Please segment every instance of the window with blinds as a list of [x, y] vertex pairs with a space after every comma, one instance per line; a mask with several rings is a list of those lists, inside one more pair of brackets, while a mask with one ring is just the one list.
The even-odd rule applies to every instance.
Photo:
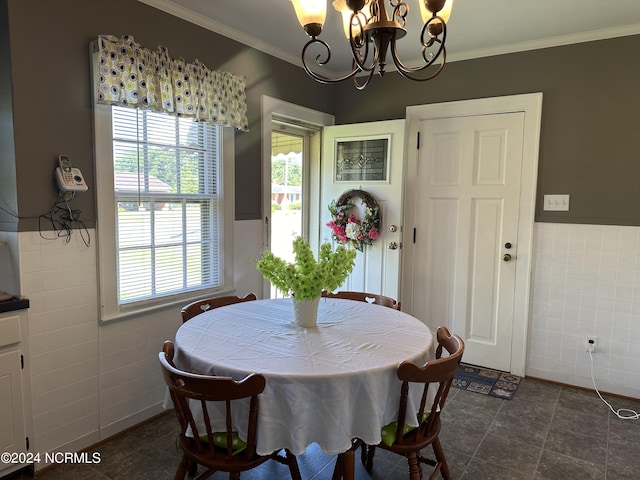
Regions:
[[196, 122], [191, 119], [136, 109], [112, 106], [113, 157], [116, 221], [117, 300], [119, 304], [142, 301], [197, 289], [218, 287], [222, 283], [221, 262], [222, 249], [221, 230], [221, 200], [219, 145], [220, 127]]

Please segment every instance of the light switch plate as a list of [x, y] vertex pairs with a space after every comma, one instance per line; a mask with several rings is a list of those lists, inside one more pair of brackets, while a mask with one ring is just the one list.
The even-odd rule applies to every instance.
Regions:
[[569, 211], [569, 197], [568, 193], [567, 195], [544, 195], [544, 211]]

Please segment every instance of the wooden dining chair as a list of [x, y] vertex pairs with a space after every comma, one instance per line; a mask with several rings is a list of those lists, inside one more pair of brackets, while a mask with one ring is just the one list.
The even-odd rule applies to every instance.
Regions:
[[346, 299], [365, 302], [384, 306], [399, 310], [400, 310], [400, 303], [390, 297], [378, 294], [374, 294], [365, 292], [351, 291], [339, 291], [334, 293], [330, 292], [323, 292], [321, 296], [328, 298], [337, 298]]
[[[287, 450], [283, 456], [278, 451], [266, 456], [256, 454], [257, 423], [259, 412], [259, 403], [258, 398], [265, 388], [266, 381], [263, 375], [255, 373], [250, 374], [240, 381], [236, 381], [229, 377], [212, 376], [189, 373], [179, 370], [173, 363], [174, 347], [172, 341], [165, 341], [159, 356], [165, 382], [167, 384], [181, 430], [178, 443], [183, 455], [174, 477], [175, 480], [184, 479], [187, 472], [194, 474], [198, 465], [205, 467], [205, 471], [194, 480], [205, 479], [216, 471], [229, 472], [229, 480], [240, 480], [240, 472], [252, 469], [270, 459], [288, 465], [292, 480], [301, 480], [296, 457]], [[238, 406], [233, 400], [249, 399], [248, 418], [246, 429], [246, 440], [241, 440], [233, 423], [232, 407]], [[209, 402], [218, 402], [224, 406], [222, 421], [226, 426], [225, 430], [220, 432], [212, 431], [216, 413]], [[204, 427], [195, 421], [193, 407], [201, 409]]]
[[[409, 465], [409, 480], [418, 480], [422, 479], [421, 464], [427, 464], [434, 467], [430, 480], [435, 479], [439, 472], [446, 480], [451, 478], [449, 470], [439, 438], [441, 426], [440, 416], [455, 375], [461, 361], [464, 350], [464, 342], [459, 336], [450, 334], [446, 327], [442, 326], [437, 329], [437, 340], [436, 359], [428, 362], [423, 366], [418, 366], [410, 362], [402, 362], [397, 369], [398, 378], [402, 381], [398, 414], [395, 422], [383, 428], [383, 441], [375, 446], [362, 445], [362, 460], [367, 471], [372, 472], [375, 448], [381, 448], [406, 457]], [[410, 387], [423, 389], [419, 410], [415, 415], [419, 426], [414, 428], [405, 425], [409, 391]], [[431, 444], [436, 460], [423, 457], [419, 451]], [[436, 390], [432, 405], [427, 405], [427, 392], [430, 386]], [[448, 351], [448, 356], [441, 356], [444, 350]]]
[[181, 312], [183, 323], [197, 315], [211, 309], [242, 302], [256, 300], [257, 298], [254, 293], [250, 293], [243, 297], [235, 296], [225, 296], [199, 300], [191, 303], [182, 307]]

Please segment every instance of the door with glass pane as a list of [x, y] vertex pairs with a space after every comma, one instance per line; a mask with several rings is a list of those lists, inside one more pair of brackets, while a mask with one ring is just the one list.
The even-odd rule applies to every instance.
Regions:
[[[309, 138], [312, 132], [306, 129], [276, 121], [274, 121], [271, 142], [270, 220], [269, 227], [270, 249], [275, 255], [288, 261], [294, 261], [292, 246], [293, 239], [298, 236], [307, 237], [306, 226], [306, 212], [308, 208], [306, 198], [307, 193], [305, 177], [307, 169], [305, 164], [308, 160], [308, 148]], [[270, 286], [270, 293], [271, 298], [281, 297], [283, 293]]]

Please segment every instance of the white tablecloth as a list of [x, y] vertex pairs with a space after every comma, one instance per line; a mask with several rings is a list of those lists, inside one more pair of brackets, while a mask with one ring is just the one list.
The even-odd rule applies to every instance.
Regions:
[[[410, 315], [386, 307], [348, 300], [322, 298], [319, 305], [317, 328], [304, 328], [296, 326], [293, 320], [293, 308], [290, 299], [251, 301], [215, 309], [196, 316], [181, 326], [176, 335], [176, 363], [179, 368], [198, 373], [222, 375], [240, 379], [250, 372], [260, 372], [267, 378], [267, 385], [260, 398], [257, 453], [266, 454], [287, 447], [293, 454], [300, 454], [314, 441], [327, 453], [338, 454], [350, 448], [352, 437], [357, 437], [372, 445], [380, 442], [381, 427], [394, 420], [397, 414], [400, 384], [395, 369], [404, 359], [422, 364], [432, 357], [432, 336], [428, 327]], [[418, 406], [415, 402], [407, 411], [418, 411]]]

